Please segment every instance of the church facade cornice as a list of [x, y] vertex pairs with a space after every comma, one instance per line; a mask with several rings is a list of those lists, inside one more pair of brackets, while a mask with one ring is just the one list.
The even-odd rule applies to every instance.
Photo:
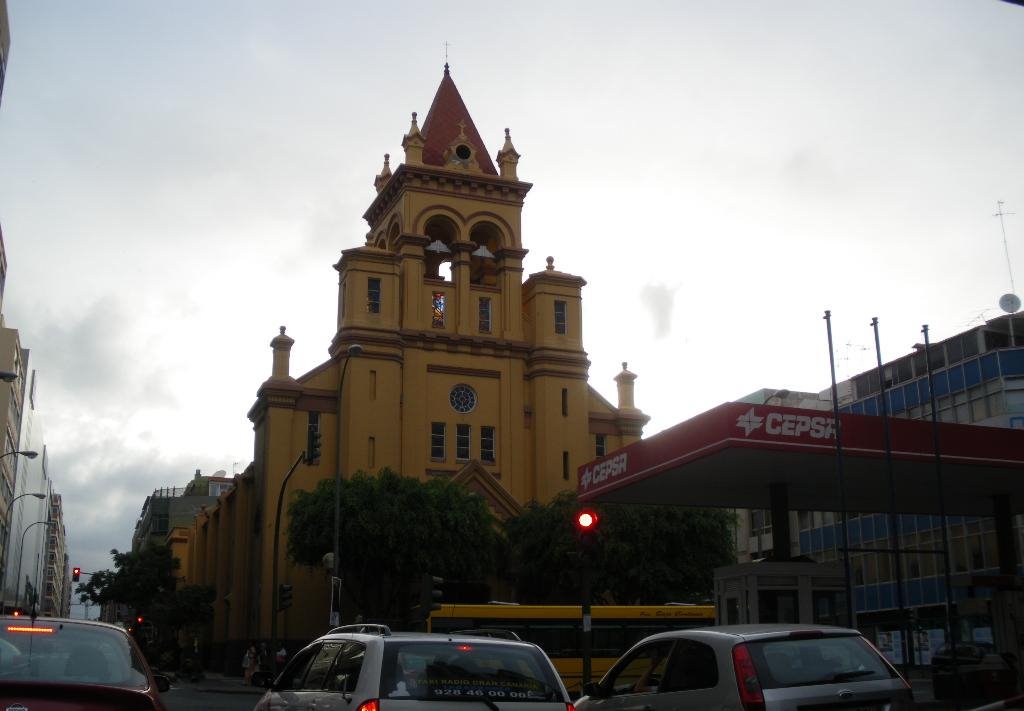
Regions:
[[362, 216], [372, 226], [392, 210], [404, 192], [411, 190], [444, 196], [463, 195], [481, 201], [504, 205], [522, 206], [526, 195], [532, 187], [530, 183], [484, 174], [469, 174], [426, 165], [413, 166], [401, 164]]

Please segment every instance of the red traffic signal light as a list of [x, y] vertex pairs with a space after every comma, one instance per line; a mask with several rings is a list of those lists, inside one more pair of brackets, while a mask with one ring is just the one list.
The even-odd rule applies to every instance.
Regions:
[[590, 533], [596, 529], [599, 519], [596, 511], [585, 509], [578, 512], [576, 516], [576, 525], [579, 530], [584, 533]]
[[143, 615], [142, 617], [141, 615], [136, 617], [137, 623], [142, 624], [144, 621]]
[[74, 567], [72, 571], [72, 582], [79, 582], [81, 574], [81, 567]]

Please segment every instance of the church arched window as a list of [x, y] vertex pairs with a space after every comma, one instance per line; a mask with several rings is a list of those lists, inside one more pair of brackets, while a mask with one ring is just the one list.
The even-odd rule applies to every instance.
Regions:
[[470, 233], [470, 240], [477, 245], [471, 256], [470, 267], [471, 283], [493, 286], [497, 285], [496, 255], [503, 243], [501, 230], [491, 222], [480, 222], [473, 227]]
[[[451, 281], [452, 246], [458, 238], [458, 228], [454, 221], [443, 215], [435, 215], [427, 220], [423, 231], [430, 241], [425, 249], [426, 255], [426, 276], [434, 278], [444, 278]], [[447, 263], [447, 267], [442, 274], [442, 265]]]

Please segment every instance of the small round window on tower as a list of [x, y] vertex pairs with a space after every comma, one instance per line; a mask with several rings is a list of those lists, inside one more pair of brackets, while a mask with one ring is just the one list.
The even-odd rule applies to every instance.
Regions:
[[472, 153], [471, 149], [465, 144], [460, 144], [456, 147], [455, 152], [457, 157], [462, 160], [467, 160], [471, 157]]

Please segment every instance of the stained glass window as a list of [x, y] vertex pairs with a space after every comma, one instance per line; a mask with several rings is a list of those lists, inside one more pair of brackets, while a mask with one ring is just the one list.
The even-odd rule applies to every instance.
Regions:
[[446, 295], [444, 292], [434, 292], [432, 296], [432, 314], [433, 312], [432, 323], [433, 327], [438, 328], [443, 328], [445, 324], [445, 317]]
[[449, 398], [452, 408], [460, 413], [468, 413], [474, 409], [477, 400], [475, 391], [469, 386], [465, 384], [458, 384], [451, 389]]

